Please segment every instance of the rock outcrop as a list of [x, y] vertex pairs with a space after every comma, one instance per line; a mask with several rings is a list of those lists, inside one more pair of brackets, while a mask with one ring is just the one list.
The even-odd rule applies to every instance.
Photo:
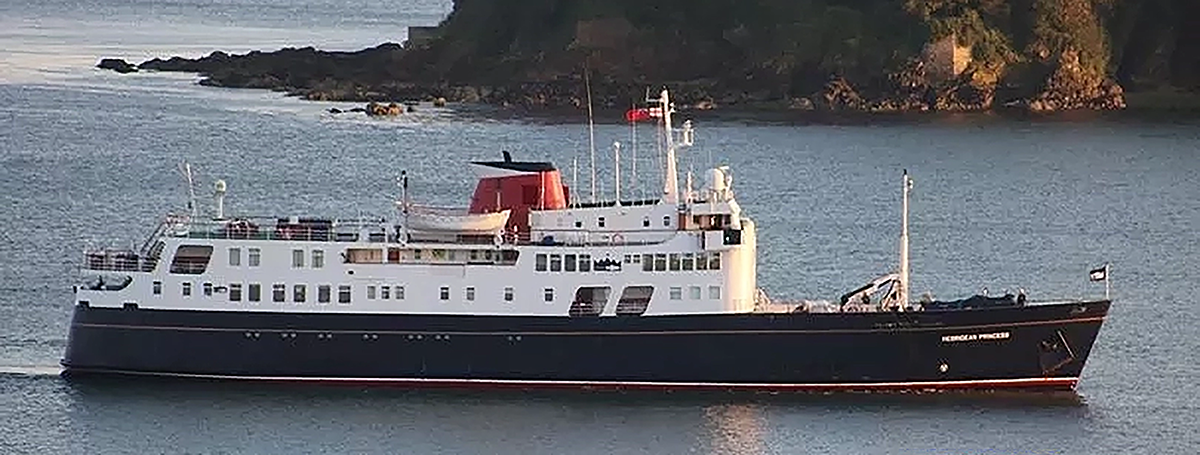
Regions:
[[122, 59], [110, 58], [105, 58], [100, 60], [97, 66], [98, 68], [112, 70], [122, 74], [135, 72], [139, 71], [137, 67]]

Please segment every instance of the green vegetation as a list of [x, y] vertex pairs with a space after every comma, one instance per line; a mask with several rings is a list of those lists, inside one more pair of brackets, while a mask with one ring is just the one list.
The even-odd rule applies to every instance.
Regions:
[[930, 42], [953, 34], [960, 45], [971, 46], [974, 67], [1000, 72], [1015, 64], [1056, 65], [1065, 50], [1074, 54], [1083, 70], [1098, 77], [1144, 77], [1160, 83], [1195, 87], [1200, 76], [1200, 65], [1186, 55], [1167, 55], [1166, 62], [1141, 57], [1150, 52], [1195, 51], [1196, 32], [1183, 21], [1200, 13], [1196, 0], [706, 0], [455, 0], [455, 9], [443, 24], [444, 34], [435, 66], [445, 74], [515, 77], [544, 72], [568, 73], [580, 66], [581, 50], [572, 47], [578, 22], [612, 17], [626, 20], [633, 31], [622, 49], [593, 49], [583, 53], [600, 67], [610, 63], [606, 77], [613, 79], [691, 80], [708, 77], [736, 84], [738, 80], [787, 86], [789, 92], [800, 93], [818, 88], [830, 75], [843, 75], [868, 84], [885, 80], [884, 73], [898, 69]]

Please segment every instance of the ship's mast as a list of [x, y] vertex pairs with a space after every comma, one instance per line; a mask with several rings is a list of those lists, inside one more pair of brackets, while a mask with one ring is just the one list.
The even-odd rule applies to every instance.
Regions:
[[679, 203], [678, 194], [678, 182], [676, 152], [673, 135], [671, 118], [672, 110], [669, 98], [668, 91], [665, 89], [661, 91], [660, 99], [666, 144], [666, 174], [664, 180], [664, 202], [674, 204]]
[[909, 193], [912, 186], [912, 180], [909, 176], [906, 169], [904, 170], [902, 188], [902, 222], [900, 240], [899, 290], [897, 294], [898, 298], [898, 310], [904, 312], [909, 302], [909, 244], [908, 231]]

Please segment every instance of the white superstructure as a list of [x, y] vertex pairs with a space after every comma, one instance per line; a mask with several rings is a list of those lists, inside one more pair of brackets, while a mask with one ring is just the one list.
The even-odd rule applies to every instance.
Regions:
[[[88, 251], [76, 300], [94, 307], [115, 307], [262, 312], [442, 314], [600, 317], [753, 312], [756, 305], [756, 240], [754, 223], [743, 214], [733, 194], [731, 171], [725, 167], [709, 169], [703, 190], [679, 192], [675, 148], [692, 144], [690, 124], [680, 132], [671, 131], [671, 105], [665, 89], [657, 101], [666, 140], [663, 194], [656, 200], [568, 203], [557, 169], [548, 164], [506, 161], [473, 163], [481, 179], [468, 209], [458, 211], [434, 210], [411, 204], [405, 195], [397, 219], [225, 218], [223, 205], [215, 218], [202, 220], [196, 215], [168, 217], [139, 251]], [[226, 191], [222, 181], [217, 201]]]

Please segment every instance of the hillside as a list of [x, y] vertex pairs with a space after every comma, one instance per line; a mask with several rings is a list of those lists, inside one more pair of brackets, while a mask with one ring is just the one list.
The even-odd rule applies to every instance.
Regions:
[[312, 99], [369, 100], [445, 97], [453, 101], [473, 101], [530, 106], [579, 105], [584, 94], [583, 73], [589, 73], [594, 96], [602, 105], [625, 106], [651, 85], [670, 84], [685, 101], [702, 108], [736, 106], [867, 111], [982, 110], [1005, 107], [1035, 111], [1124, 108], [1126, 92], [1200, 92], [1200, 29], [1187, 21], [1200, 16], [1200, 2], [1190, 0], [836, 0], [455, 0], [453, 11], [428, 38], [402, 45], [389, 44], [355, 53], [330, 53], [308, 48], [233, 56], [218, 53], [199, 59], [152, 60], [139, 65], [144, 69], [195, 71], [205, 74], [209, 85], [281, 89]]

